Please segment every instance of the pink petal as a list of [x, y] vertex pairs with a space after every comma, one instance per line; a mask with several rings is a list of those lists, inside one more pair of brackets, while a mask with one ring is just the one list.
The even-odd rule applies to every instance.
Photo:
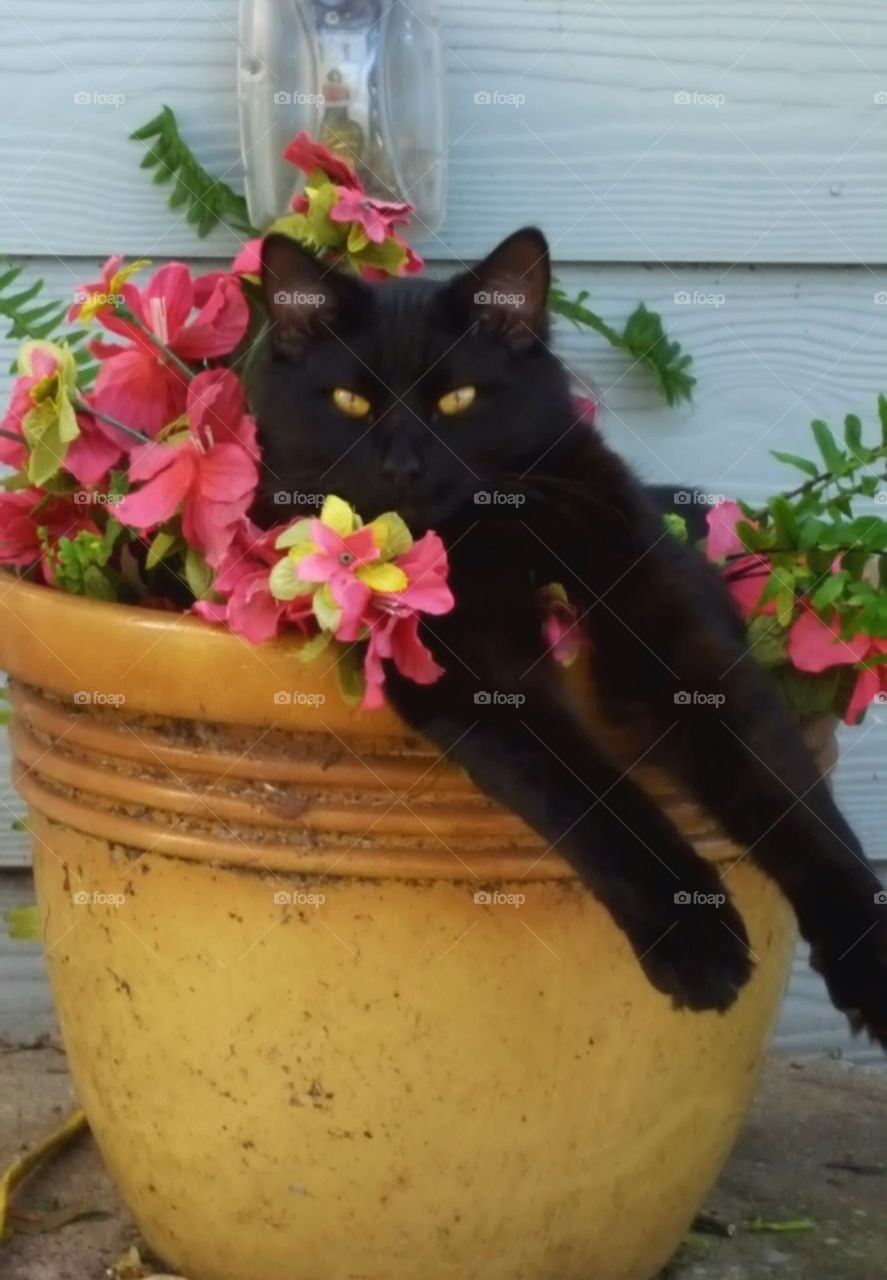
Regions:
[[[168, 450], [173, 456], [163, 469], [157, 468], [154, 479], [137, 492], [127, 495], [114, 511], [119, 522], [138, 530], [153, 528], [176, 513], [184, 501], [194, 480], [195, 465], [192, 455], [184, 449]], [[153, 447], [145, 446], [145, 452]]]
[[259, 475], [256, 463], [242, 447], [236, 444], [221, 444], [212, 448], [205, 454], [199, 457], [197, 469], [197, 488], [199, 500], [211, 503], [233, 503], [245, 498], [251, 498], [258, 484]]
[[[162, 327], [166, 330], [165, 343], [172, 347], [178, 333], [186, 323], [194, 305], [194, 287], [188, 267], [182, 262], [171, 262], [160, 268], [153, 276], [141, 292], [144, 303], [144, 319], [157, 336], [163, 338]], [[164, 326], [158, 324], [157, 311], [162, 311]]]
[[724, 501], [711, 508], [707, 514], [707, 520], [709, 531], [706, 544], [706, 557], [711, 561], [721, 560], [730, 555], [738, 554], [746, 550], [735, 531], [736, 524], [746, 519], [737, 503], [732, 501]]
[[98, 408], [129, 426], [151, 436], [185, 412], [188, 382], [182, 373], [141, 350], [131, 349], [110, 357], [101, 365], [96, 379], [94, 400]]
[[803, 671], [818, 673], [836, 665], [853, 664], [862, 660], [870, 651], [871, 639], [862, 633], [849, 640], [841, 639], [836, 628], [827, 626], [811, 609], [805, 608], [791, 628], [788, 644], [788, 655], [794, 666]]
[[857, 724], [880, 691], [883, 668], [867, 668], [860, 671], [844, 716], [845, 723], [849, 725]]
[[231, 269], [233, 274], [244, 274], [259, 275], [261, 271], [261, 254], [262, 238], [260, 237], [246, 242], [234, 261]]
[[170, 343], [170, 348], [180, 357], [187, 360], [214, 358], [228, 354], [236, 348], [246, 334], [249, 324], [249, 308], [237, 277], [223, 274], [219, 279], [193, 323], [182, 329]]
[[79, 418], [81, 429], [81, 435], [69, 445], [65, 458], [64, 468], [82, 484], [89, 486], [97, 485], [124, 456], [124, 450], [106, 435], [92, 425], [87, 425], [83, 418]]

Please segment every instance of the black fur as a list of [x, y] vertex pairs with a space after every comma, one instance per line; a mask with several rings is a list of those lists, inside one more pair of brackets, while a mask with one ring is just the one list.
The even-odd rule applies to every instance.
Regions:
[[[257, 409], [266, 467], [263, 491], [337, 492], [367, 517], [396, 508], [416, 532], [434, 527], [447, 543], [456, 608], [423, 626], [423, 636], [447, 675], [425, 688], [389, 672], [389, 696], [403, 717], [469, 770], [480, 787], [519, 814], [572, 863], [628, 936], [650, 981], [686, 1008], [726, 1010], [753, 970], [745, 927], [717, 873], [594, 738], [543, 643], [538, 586], [560, 580], [580, 610], [596, 682], [611, 719], [643, 729], [654, 754], [787, 894], [836, 1005], [881, 1043], [887, 1042], [887, 909], [877, 902], [879, 883], [767, 675], [747, 652], [742, 624], [716, 574], [697, 553], [665, 531], [660, 512], [624, 463], [576, 416], [565, 371], [547, 345], [548, 253], [542, 234], [529, 228], [510, 237], [474, 271], [440, 284], [423, 281], [370, 286], [322, 267], [290, 241], [272, 236], [264, 245], [264, 285], [272, 322], [271, 352], [258, 386]], [[374, 407], [368, 420], [349, 420], [332, 405], [330, 392], [336, 386], [360, 392]], [[440, 395], [468, 383], [477, 387], [477, 400], [464, 414], [446, 419], [435, 409]], [[521, 694], [524, 704], [477, 704], [478, 691]], [[722, 904], [686, 906], [675, 898], [677, 894], [728, 895]], [[263, 519], [279, 521], [282, 513], [265, 501]], [[683, 692], [720, 699], [682, 702]]]

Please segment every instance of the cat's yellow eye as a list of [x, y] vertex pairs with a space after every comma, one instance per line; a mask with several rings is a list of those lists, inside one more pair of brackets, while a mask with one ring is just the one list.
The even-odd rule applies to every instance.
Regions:
[[371, 407], [370, 402], [364, 397], [356, 393], [343, 388], [334, 388], [332, 395], [332, 399], [339, 410], [349, 416], [356, 418], [363, 418], [369, 414]]
[[476, 397], [476, 387], [468, 385], [449, 392], [440, 398], [438, 402], [438, 410], [446, 416], [454, 416], [466, 410], [474, 401]]

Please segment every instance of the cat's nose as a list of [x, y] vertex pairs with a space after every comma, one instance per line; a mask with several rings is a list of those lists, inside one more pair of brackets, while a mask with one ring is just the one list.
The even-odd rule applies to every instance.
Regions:
[[382, 473], [387, 480], [397, 483], [401, 483], [413, 480], [422, 472], [422, 463], [418, 452], [410, 442], [401, 440], [397, 442], [393, 442], [382, 462]]

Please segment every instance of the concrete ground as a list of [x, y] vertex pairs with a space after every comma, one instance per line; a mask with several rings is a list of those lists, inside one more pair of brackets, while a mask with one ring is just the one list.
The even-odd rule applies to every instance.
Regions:
[[[873, 1280], [887, 1274], [887, 1072], [834, 1062], [773, 1060], [767, 1071], [744, 1134], [706, 1208], [706, 1215], [662, 1280]], [[138, 1240], [138, 1234], [110, 1184], [89, 1136], [79, 1140], [24, 1186], [14, 1202], [13, 1234], [0, 1248], [0, 1275], [5, 1280], [107, 1280], [117, 1262]], [[0, 1170], [18, 1153], [52, 1130], [75, 1105], [62, 1051], [50, 1042], [31, 1047], [0, 1043]], [[115, 1273], [132, 1280], [155, 1273], [149, 1269]], [[66, 1210], [90, 1215], [60, 1226]], [[732, 1238], [710, 1232], [736, 1226]]]

